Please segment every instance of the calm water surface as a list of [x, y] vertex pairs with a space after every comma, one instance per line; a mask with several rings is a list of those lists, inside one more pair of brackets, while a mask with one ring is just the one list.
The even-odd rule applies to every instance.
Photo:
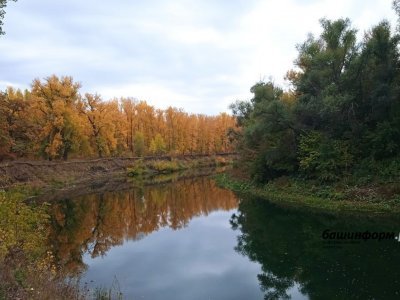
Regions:
[[400, 243], [393, 241], [363, 241], [359, 244], [329, 245], [322, 238], [322, 232], [327, 229], [338, 231], [400, 231], [399, 222], [373, 219], [341, 218], [319, 215], [313, 215], [277, 208], [263, 200], [253, 199], [239, 199], [231, 192], [217, 187], [211, 178], [202, 177], [180, 180], [170, 183], [147, 186], [137, 186], [127, 190], [101, 193], [59, 200], [52, 207], [52, 242], [58, 261], [70, 275], [82, 274], [82, 282], [87, 282], [90, 287], [113, 287], [123, 293], [124, 299], [384, 299], [400, 299]]

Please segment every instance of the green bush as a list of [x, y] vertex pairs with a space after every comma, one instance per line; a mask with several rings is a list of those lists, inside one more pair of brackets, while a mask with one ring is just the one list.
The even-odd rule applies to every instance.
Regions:
[[307, 134], [300, 136], [299, 149], [299, 159], [300, 169], [308, 178], [317, 178], [323, 181], [333, 181], [339, 179], [343, 174], [349, 170], [353, 163], [353, 156], [350, 152], [348, 142], [340, 140], [329, 139], [328, 137], [323, 135], [321, 132], [312, 131]]
[[128, 176], [132, 177], [137, 176], [139, 176], [145, 173], [146, 172], [146, 168], [142, 159], [140, 159], [136, 161], [133, 166], [127, 169]]
[[170, 173], [183, 169], [183, 167], [176, 161], [168, 161], [158, 160], [160, 161], [155, 161], [151, 163], [150, 167], [160, 173]]

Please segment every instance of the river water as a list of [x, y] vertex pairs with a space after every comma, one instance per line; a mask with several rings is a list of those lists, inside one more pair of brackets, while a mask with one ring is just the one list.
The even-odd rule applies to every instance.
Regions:
[[81, 284], [91, 289], [102, 287], [114, 294], [122, 293], [124, 299], [400, 299], [400, 243], [394, 240], [378, 240], [329, 241], [323, 238], [323, 231], [336, 232], [376, 232], [400, 231], [399, 222], [380, 218], [342, 218], [318, 214], [310, 214], [277, 207], [264, 200], [239, 198], [231, 192], [217, 187], [210, 177], [193, 177], [166, 183], [147, 185], [134, 184], [128, 189], [86, 194], [74, 197], [65, 196], [52, 204], [52, 226], [51, 241], [57, 260], [70, 276], [81, 276]]

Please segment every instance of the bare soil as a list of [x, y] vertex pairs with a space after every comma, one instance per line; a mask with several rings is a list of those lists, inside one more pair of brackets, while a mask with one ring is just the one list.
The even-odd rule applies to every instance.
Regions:
[[39, 187], [51, 186], [63, 186], [91, 181], [96, 179], [127, 174], [126, 170], [134, 165], [139, 159], [146, 160], [182, 160], [187, 161], [194, 160], [209, 161], [210, 165], [216, 158], [221, 157], [228, 158], [235, 155], [227, 153], [228, 154], [208, 155], [193, 155], [150, 157], [128, 157], [110, 158], [90, 159], [86, 160], [78, 159], [67, 161], [15, 161], [5, 162], [0, 164], [0, 188], [6, 188], [21, 184], [27, 184]]

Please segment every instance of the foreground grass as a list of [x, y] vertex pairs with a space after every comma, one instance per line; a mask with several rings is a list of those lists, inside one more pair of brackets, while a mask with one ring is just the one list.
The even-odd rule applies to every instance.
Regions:
[[400, 199], [399, 194], [393, 194], [388, 197], [379, 194], [379, 189], [374, 189], [362, 188], [354, 186], [326, 186], [316, 185], [311, 182], [287, 178], [281, 178], [262, 186], [257, 185], [249, 181], [238, 179], [226, 174], [223, 174], [215, 176], [218, 185], [243, 195], [249, 195], [262, 198], [279, 205], [308, 210], [332, 213], [365, 214], [398, 214], [400, 211]]

